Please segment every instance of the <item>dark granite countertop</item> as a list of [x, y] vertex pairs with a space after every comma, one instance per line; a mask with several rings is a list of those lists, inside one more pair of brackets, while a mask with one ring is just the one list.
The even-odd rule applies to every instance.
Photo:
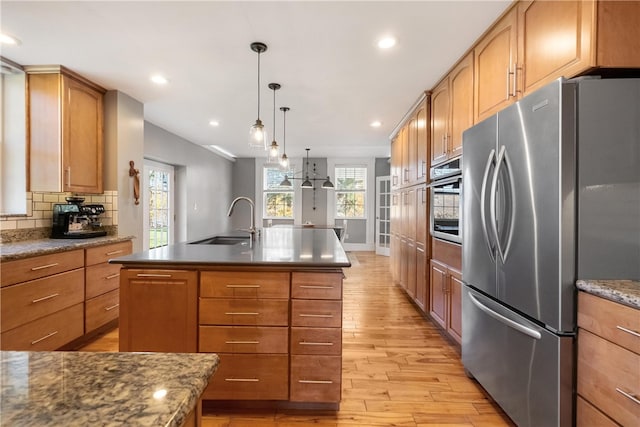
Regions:
[[0, 399], [0, 425], [19, 426], [181, 426], [190, 412], [194, 409], [209, 380], [217, 368], [220, 359], [215, 354], [121, 353], [59, 352], [12, 352], [2, 351], [0, 355], [0, 370], [2, 381]]
[[119, 263], [131, 266], [135, 265], [148, 267], [172, 265], [179, 266], [243, 266], [266, 267], [337, 268], [347, 267], [351, 264], [333, 229], [297, 228], [265, 228], [251, 246], [247, 241], [238, 244], [222, 245], [180, 243], [133, 254], [109, 260], [113, 263]]
[[630, 280], [579, 280], [575, 283], [578, 289], [637, 309], [640, 309], [640, 281]]
[[116, 243], [133, 239], [133, 236], [105, 236], [103, 237], [80, 239], [46, 239], [32, 240], [9, 243], [4, 243], [0, 245], [0, 262], [27, 258], [35, 256], [93, 247], [112, 243]]

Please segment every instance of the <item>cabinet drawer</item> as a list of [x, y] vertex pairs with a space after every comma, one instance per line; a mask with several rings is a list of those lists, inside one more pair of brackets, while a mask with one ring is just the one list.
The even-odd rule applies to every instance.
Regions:
[[199, 326], [199, 352], [205, 352], [228, 353], [282, 353], [286, 354], [288, 351], [288, 327], [257, 327], [235, 326], [223, 327], [225, 326]]
[[220, 364], [215, 374], [202, 395], [202, 399], [233, 400], [288, 400], [288, 355], [238, 355], [220, 354]]
[[292, 275], [292, 281], [291, 290], [292, 298], [305, 299], [321, 299], [342, 300], [342, 273], [326, 273], [304, 272], [294, 272]]
[[338, 328], [315, 328], [295, 327], [291, 329], [291, 354], [306, 355], [342, 355], [342, 329]]
[[0, 289], [0, 307], [1, 331], [3, 332], [84, 301], [84, 268], [70, 271]]
[[590, 404], [579, 396], [577, 396], [576, 415], [576, 426], [587, 426], [610, 427], [619, 427], [619, 425], [611, 420]]
[[341, 356], [311, 356], [291, 355], [291, 364], [290, 401], [313, 402], [339, 402], [341, 398]]
[[119, 290], [116, 289], [112, 291], [86, 301], [85, 312], [85, 329], [86, 333], [90, 332], [107, 323], [119, 317]]
[[578, 354], [577, 389], [578, 393], [607, 415], [622, 425], [635, 425], [640, 417], [640, 404], [634, 402], [631, 395], [640, 396], [640, 355], [636, 354], [588, 332], [583, 329], [579, 329], [578, 344]]
[[132, 253], [132, 241], [127, 241], [125, 242], [115, 243], [86, 249], [86, 266], [107, 262], [110, 258], [111, 259], [126, 255]]
[[76, 250], [12, 261], [4, 262], [0, 271], [1, 283], [3, 287], [9, 285], [31, 280], [79, 268], [84, 267], [84, 258], [83, 249]]
[[199, 311], [199, 323], [202, 325], [253, 325], [276, 326], [288, 326], [289, 311], [288, 308], [288, 300], [265, 299], [267, 300], [200, 298]]
[[200, 297], [226, 298], [289, 298], [289, 272], [202, 272], [200, 279]]
[[94, 265], [85, 268], [85, 294], [87, 299], [89, 299], [113, 290], [119, 288], [119, 280], [121, 265], [115, 264], [102, 263]]
[[35, 351], [44, 351], [55, 350], [75, 339], [83, 335], [84, 324], [83, 320], [84, 308], [84, 304], [80, 303], [59, 311], [3, 333], [0, 336], [1, 350], [8, 350]]
[[291, 326], [304, 326], [317, 327], [340, 328], [342, 324], [342, 301], [302, 300], [291, 300], [292, 310]]
[[640, 354], [640, 310], [636, 309], [599, 297], [583, 292], [579, 292], [578, 299], [578, 326], [636, 353]]

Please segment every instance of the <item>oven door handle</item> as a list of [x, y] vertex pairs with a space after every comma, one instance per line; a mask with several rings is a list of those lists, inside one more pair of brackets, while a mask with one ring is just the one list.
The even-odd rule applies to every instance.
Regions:
[[438, 180], [433, 181], [427, 185], [427, 188], [431, 188], [443, 185], [452, 184], [450, 183], [455, 183], [462, 180], [462, 175], [460, 174], [455, 176], [444, 179]]

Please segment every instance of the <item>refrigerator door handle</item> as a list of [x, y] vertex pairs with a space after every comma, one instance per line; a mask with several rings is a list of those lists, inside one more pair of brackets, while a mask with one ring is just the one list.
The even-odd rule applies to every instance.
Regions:
[[528, 336], [538, 340], [543, 336], [537, 331], [514, 321], [496, 312], [483, 304], [479, 301], [469, 292], [468, 295], [473, 304], [479, 309], [495, 319], [508, 326]]
[[481, 209], [480, 210], [482, 229], [485, 241], [491, 257], [492, 261], [496, 261], [495, 249], [492, 244], [489, 234], [487, 226], [486, 211], [485, 203], [486, 199], [486, 193], [487, 185], [489, 178], [489, 173], [491, 166], [495, 160], [495, 149], [492, 149], [488, 157], [483, 176], [481, 189], [480, 202]]
[[496, 163], [496, 168], [495, 168], [490, 191], [490, 216], [492, 232], [495, 238], [497, 251], [503, 263], [504, 263], [504, 254], [500, 242], [500, 238], [497, 226], [496, 207], [496, 198], [497, 184], [506, 149], [504, 145], [500, 149]]
[[508, 174], [509, 184], [511, 203], [511, 209], [509, 213], [509, 230], [505, 249], [503, 255], [503, 264], [507, 260], [513, 238], [515, 220], [516, 204], [516, 197], [514, 185], [513, 168], [508, 153], [505, 148], [504, 153], [504, 160], [506, 168]]

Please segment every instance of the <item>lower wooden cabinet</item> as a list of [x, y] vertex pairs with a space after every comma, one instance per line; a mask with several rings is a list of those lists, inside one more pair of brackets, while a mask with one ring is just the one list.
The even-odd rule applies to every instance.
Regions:
[[120, 351], [185, 352], [197, 352], [197, 312], [198, 272], [182, 270], [151, 270], [123, 269], [120, 278], [120, 320], [119, 339]]
[[342, 360], [341, 356], [311, 355], [291, 355], [290, 401], [303, 402], [339, 402], [341, 397], [341, 378]]
[[89, 332], [93, 331], [110, 322], [119, 318], [119, 290], [116, 289], [86, 301], [85, 306], [85, 331]]
[[460, 344], [462, 340], [462, 283], [461, 274], [458, 269], [461, 263], [461, 250], [459, 246], [434, 239], [433, 252], [437, 259], [430, 259], [430, 288], [429, 313], [432, 319], [447, 332], [450, 337]]

